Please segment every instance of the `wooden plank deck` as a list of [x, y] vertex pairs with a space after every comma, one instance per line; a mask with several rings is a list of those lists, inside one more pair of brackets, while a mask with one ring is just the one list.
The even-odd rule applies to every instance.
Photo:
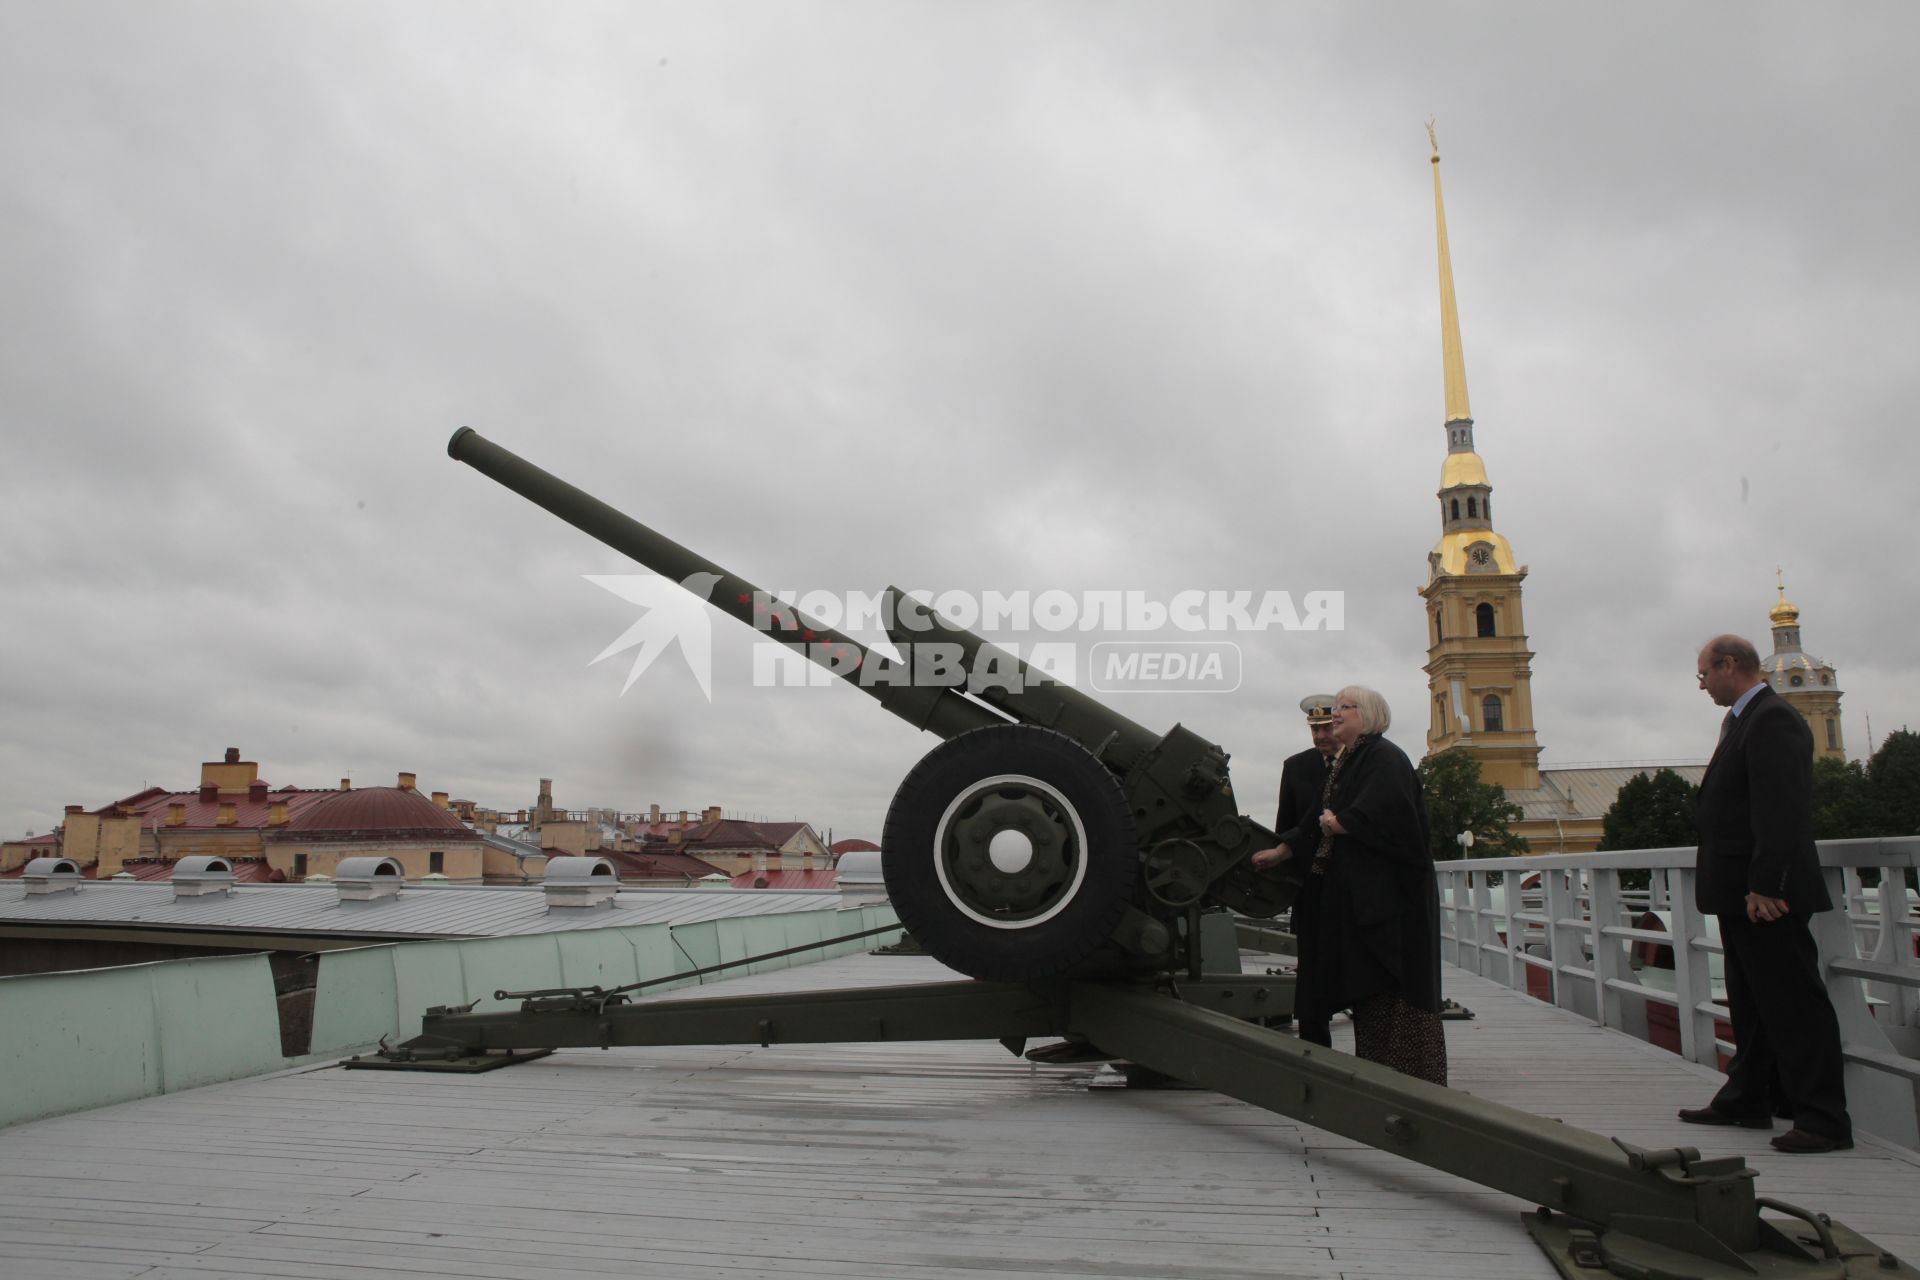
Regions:
[[[455, 1277], [906, 1277], [912, 1280], [1111, 1277], [1526, 1278], [1555, 1275], [1519, 1224], [1520, 1202], [1208, 1092], [1090, 1090], [1091, 1068], [1033, 1068], [990, 1043], [578, 1050], [480, 1077], [306, 1069], [0, 1130], [0, 1270], [11, 1280]], [[1828, 1211], [1904, 1258], [1920, 1257], [1920, 1159], [1876, 1144], [1824, 1157], [1780, 1157], [1757, 1131], [1688, 1129], [1672, 1113], [1711, 1095], [1712, 1073], [1475, 977], [1448, 970], [1446, 989], [1479, 1016], [1447, 1025], [1455, 1087], [1638, 1143], [1742, 1154], [1761, 1171], [1761, 1193]], [[949, 976], [930, 960], [858, 956], [726, 983], [727, 992], [892, 983]]]

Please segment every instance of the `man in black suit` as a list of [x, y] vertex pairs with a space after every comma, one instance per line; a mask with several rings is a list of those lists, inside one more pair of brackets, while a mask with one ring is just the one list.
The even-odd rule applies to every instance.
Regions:
[[[1313, 746], [1284, 760], [1274, 831], [1282, 836], [1316, 822], [1324, 806], [1323, 795], [1329, 764], [1338, 746], [1333, 734], [1334, 697], [1317, 693], [1301, 700]], [[1314, 941], [1314, 909], [1323, 878], [1307, 876], [1294, 903], [1291, 924], [1296, 938], [1298, 979], [1296, 986], [1295, 1019], [1298, 1038], [1331, 1047], [1330, 1012], [1313, 1002], [1311, 976]]]
[[1771, 1144], [1788, 1153], [1816, 1153], [1852, 1147], [1838, 1022], [1823, 980], [1809, 916], [1832, 907], [1811, 834], [1812, 735], [1801, 715], [1767, 685], [1753, 644], [1729, 634], [1710, 641], [1698, 656], [1698, 679], [1717, 705], [1730, 708], [1697, 796], [1696, 907], [1717, 915], [1724, 952], [1726, 989], [1736, 1045], [1726, 1083], [1706, 1108], [1680, 1111], [1683, 1122], [1771, 1128], [1774, 1110], [1785, 1107], [1794, 1125]]

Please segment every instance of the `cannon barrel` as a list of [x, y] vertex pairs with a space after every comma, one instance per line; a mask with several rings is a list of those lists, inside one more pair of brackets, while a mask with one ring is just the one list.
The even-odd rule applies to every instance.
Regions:
[[888, 710], [918, 727], [948, 739], [973, 729], [1007, 723], [1006, 718], [946, 687], [863, 681], [858, 676], [873, 658], [868, 648], [837, 630], [819, 625], [790, 609], [766, 610], [767, 594], [742, 578], [491, 441], [470, 427], [462, 427], [448, 440], [448, 454], [612, 548], [683, 586], [701, 574], [715, 579], [705, 599], [718, 610], [750, 626], [803, 644], [807, 656], [880, 702]]
[[[887, 627], [903, 657], [889, 658], [771, 598], [752, 584], [468, 429], [449, 439], [448, 453], [603, 543], [701, 595], [718, 610], [795, 647], [902, 718], [945, 739], [910, 771], [895, 792], [883, 833], [883, 872], [898, 917], [935, 956], [971, 976], [1009, 982], [1114, 969], [1161, 971], [1184, 964], [1195, 978], [1203, 966], [1201, 912], [1222, 907], [1270, 917], [1288, 905], [1292, 887], [1252, 874], [1246, 859], [1274, 837], [1238, 813], [1223, 750], [1181, 726], [1157, 735], [1072, 687], [1059, 683], [895, 589], [886, 591]], [[942, 646], [948, 659], [927, 673], [919, 660], [927, 646]]]

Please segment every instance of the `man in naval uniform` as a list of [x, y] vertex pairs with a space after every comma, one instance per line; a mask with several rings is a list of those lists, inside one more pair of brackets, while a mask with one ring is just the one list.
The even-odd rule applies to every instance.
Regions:
[[[1323, 793], [1329, 765], [1338, 747], [1333, 735], [1333, 695], [1313, 694], [1301, 701], [1312, 743], [1311, 747], [1284, 760], [1274, 831], [1282, 836], [1316, 821], [1323, 807]], [[1298, 970], [1301, 976], [1296, 988], [1295, 1022], [1299, 1038], [1330, 1048], [1330, 1011], [1316, 1006], [1311, 997], [1312, 933], [1314, 909], [1324, 880], [1320, 877], [1306, 876], [1293, 906], [1291, 923], [1296, 939]]]

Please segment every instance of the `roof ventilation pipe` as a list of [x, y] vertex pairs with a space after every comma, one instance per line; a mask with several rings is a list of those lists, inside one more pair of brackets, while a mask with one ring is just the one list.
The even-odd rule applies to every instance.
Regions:
[[404, 871], [397, 859], [390, 857], [361, 856], [342, 859], [335, 870], [334, 877], [340, 902], [372, 901], [395, 897], [405, 882]]
[[213, 895], [229, 896], [234, 888], [236, 878], [232, 862], [227, 858], [215, 856], [190, 856], [179, 859], [173, 868], [172, 879], [175, 899]]
[[575, 908], [612, 907], [619, 887], [618, 875], [611, 861], [605, 858], [581, 857], [553, 857], [547, 861], [544, 878], [544, 890], [549, 910], [557, 908]]
[[27, 896], [44, 896], [77, 891], [82, 880], [81, 868], [74, 859], [62, 857], [42, 857], [31, 860], [23, 870]]

